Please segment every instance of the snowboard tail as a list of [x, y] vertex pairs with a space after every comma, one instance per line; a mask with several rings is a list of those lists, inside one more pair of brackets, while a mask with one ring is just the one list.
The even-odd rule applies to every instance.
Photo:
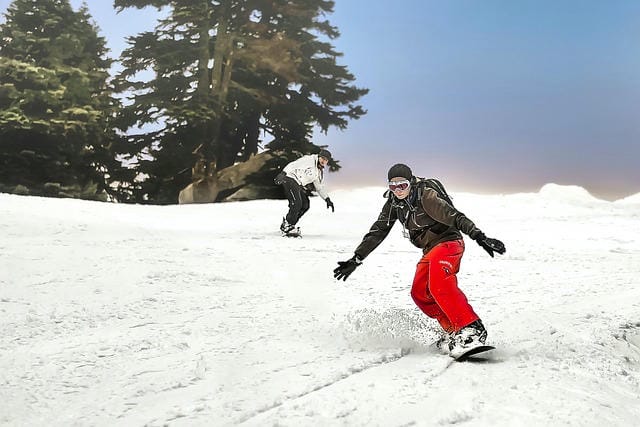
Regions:
[[471, 348], [458, 355], [451, 355], [457, 362], [462, 362], [477, 354], [486, 352], [487, 351], [494, 350], [495, 348], [494, 346], [486, 345], [479, 345], [479, 346]]

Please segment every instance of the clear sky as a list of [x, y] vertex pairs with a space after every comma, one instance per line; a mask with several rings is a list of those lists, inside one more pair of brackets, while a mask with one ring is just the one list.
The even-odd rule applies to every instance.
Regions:
[[[371, 90], [361, 101], [369, 113], [342, 132], [335, 130], [316, 138], [317, 144], [327, 144], [344, 169], [328, 178], [329, 186], [344, 186], [368, 184], [385, 185], [387, 167], [396, 162], [409, 163], [416, 175], [440, 177], [453, 191], [502, 192], [536, 191], [547, 182], [581, 185], [597, 196], [613, 199], [640, 192], [640, 1], [634, 0], [458, 0], [454, 1], [406, 0], [338, 0], [330, 21], [340, 29], [341, 37], [333, 42], [344, 55], [341, 61], [357, 78], [356, 84]], [[109, 0], [88, 0], [89, 9], [116, 57], [125, 46], [124, 37], [152, 28], [157, 14], [154, 9], [141, 11], [130, 9], [116, 15]], [[2, 12], [10, 1], [0, 0]], [[82, 0], [71, 0], [74, 7], [80, 5]]]

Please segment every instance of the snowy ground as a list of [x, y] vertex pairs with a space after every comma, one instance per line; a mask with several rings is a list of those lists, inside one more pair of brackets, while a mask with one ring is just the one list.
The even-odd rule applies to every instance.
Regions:
[[419, 253], [396, 229], [346, 282], [335, 282], [331, 273], [337, 261], [349, 258], [383, 203], [381, 188], [333, 192], [336, 212], [332, 215], [316, 197], [302, 223], [303, 239], [283, 239], [277, 230], [286, 201], [260, 201], [210, 205], [152, 207], [0, 195], [0, 424], [14, 426], [150, 426], [273, 425], [296, 426], [424, 426], [452, 424], [474, 426], [547, 426], [551, 425], [632, 426], [640, 417], [640, 196], [612, 203], [595, 199], [580, 188], [549, 185], [536, 194], [485, 196], [454, 193], [454, 202], [488, 235], [502, 239], [507, 246], [507, 255], [493, 259], [468, 240], [459, 283], [489, 330], [489, 341], [499, 348], [486, 361], [457, 363], [427, 347], [436, 337], [435, 324], [416, 310], [408, 293]]

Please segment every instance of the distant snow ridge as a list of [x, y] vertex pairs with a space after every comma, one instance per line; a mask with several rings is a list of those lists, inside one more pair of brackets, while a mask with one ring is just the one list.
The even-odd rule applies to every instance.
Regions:
[[348, 314], [341, 326], [344, 338], [354, 347], [365, 350], [370, 350], [393, 347], [400, 347], [404, 350], [408, 351], [425, 350], [429, 344], [437, 339], [438, 332], [432, 321], [416, 310], [412, 309], [388, 309], [381, 312], [374, 309], [364, 309], [354, 311]]
[[628, 205], [636, 204], [640, 204], [640, 193], [639, 193], [632, 195], [619, 200], [617, 200], [613, 203], [619, 204]]
[[595, 197], [582, 187], [573, 185], [559, 185], [554, 183], [550, 183], [543, 186], [539, 192], [539, 193], [543, 198], [567, 202], [603, 202], [603, 201]]

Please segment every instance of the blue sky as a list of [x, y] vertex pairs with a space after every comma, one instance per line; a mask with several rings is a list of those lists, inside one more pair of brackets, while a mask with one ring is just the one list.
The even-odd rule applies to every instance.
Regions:
[[388, 8], [389, 2], [338, 1], [331, 21], [341, 29], [342, 35], [335, 43], [345, 54], [344, 61], [358, 78], [358, 83], [372, 90], [363, 102], [370, 113], [343, 133], [330, 133], [327, 138], [345, 166], [352, 166], [363, 179], [385, 179], [385, 166], [397, 161], [406, 161], [418, 174], [440, 176], [460, 189], [491, 192], [534, 191], [547, 182], [582, 185], [599, 196], [616, 197], [640, 191], [640, 108], [640, 2], [630, 1], [408, 1], [400, 2], [404, 7]]
[[[369, 113], [343, 131], [333, 130], [316, 138], [317, 144], [327, 144], [344, 169], [328, 178], [330, 186], [384, 185], [388, 166], [399, 161], [409, 164], [417, 175], [440, 177], [452, 190], [486, 192], [535, 191], [548, 182], [583, 186], [597, 196], [613, 199], [640, 192], [640, 4], [635, 0], [591, 1], [564, 0], [544, 1], [474, 0], [428, 1], [336, 0], [335, 12], [327, 18], [342, 32], [334, 44], [345, 55], [341, 60], [357, 78], [356, 84], [371, 90], [361, 101]], [[116, 15], [109, 0], [89, 0], [87, 5], [116, 56], [125, 46], [124, 37], [152, 28], [157, 14], [154, 9], [142, 10], [128, 9]], [[0, 10], [4, 11], [10, 1], [0, 0]], [[70, 1], [76, 8], [82, 1]]]

